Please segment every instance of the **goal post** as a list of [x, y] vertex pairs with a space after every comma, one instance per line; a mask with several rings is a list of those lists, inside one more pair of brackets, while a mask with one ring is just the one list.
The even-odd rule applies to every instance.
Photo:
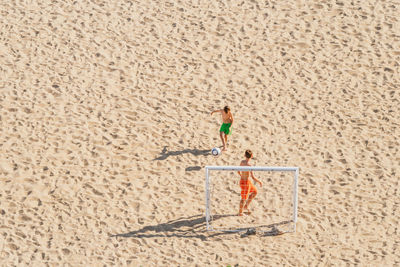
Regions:
[[242, 231], [247, 230], [246, 228], [234, 229], [215, 229], [211, 224], [212, 219], [213, 215], [213, 211], [211, 195], [212, 179], [210, 175], [211, 171], [256, 171], [279, 172], [289, 172], [293, 173], [292, 196], [292, 217], [289, 222], [293, 223], [292, 230], [287, 232], [296, 232], [296, 227], [298, 212], [297, 213], [298, 205], [298, 185], [299, 167], [283, 167], [261, 166], [205, 166], [205, 198], [206, 212], [205, 210], [206, 227], [207, 231], [221, 231], [238, 232]]

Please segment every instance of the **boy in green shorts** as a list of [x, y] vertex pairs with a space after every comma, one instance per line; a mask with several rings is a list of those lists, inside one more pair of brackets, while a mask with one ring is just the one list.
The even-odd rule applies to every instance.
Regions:
[[223, 122], [220, 128], [220, 136], [223, 146], [222, 152], [227, 150], [226, 145], [227, 147], [227, 140], [228, 134], [231, 134], [231, 126], [233, 123], [233, 117], [229, 107], [225, 105], [224, 109], [216, 110], [211, 112], [211, 116], [212, 115], [216, 112], [220, 112], [222, 116], [222, 120]]

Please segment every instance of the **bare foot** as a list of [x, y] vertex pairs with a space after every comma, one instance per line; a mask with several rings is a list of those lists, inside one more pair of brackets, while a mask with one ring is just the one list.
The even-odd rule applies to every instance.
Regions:
[[251, 211], [246, 207], [244, 207], [244, 210], [246, 210], [245, 213], [246, 215], [250, 215], [251, 213]]
[[225, 147], [223, 147], [222, 151], [227, 151], [227, 148]]
[[238, 216], [243, 216], [243, 213], [239, 213]]

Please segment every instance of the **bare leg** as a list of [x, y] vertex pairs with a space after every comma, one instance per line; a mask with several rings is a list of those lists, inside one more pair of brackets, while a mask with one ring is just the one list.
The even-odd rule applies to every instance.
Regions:
[[228, 144], [227, 142], [228, 136], [226, 133], [224, 136], [226, 147]]
[[243, 208], [246, 200], [242, 200], [240, 201], [239, 214], [237, 215], [242, 216], [243, 214]]
[[254, 193], [251, 193], [244, 207], [244, 209], [248, 211], [248, 213], [251, 213], [249, 209], [248, 208], [252, 200], [256, 197], [257, 193], [256, 192], [252, 192]]
[[223, 151], [227, 150], [226, 149], [226, 145], [225, 141], [224, 136], [223, 137], [224, 132], [220, 132], [220, 136], [223, 146]]

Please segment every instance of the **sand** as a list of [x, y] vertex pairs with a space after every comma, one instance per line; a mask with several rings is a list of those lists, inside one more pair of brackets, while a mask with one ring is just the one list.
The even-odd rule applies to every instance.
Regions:
[[[301, 1], [45, 1], [2, 1], [0, 8], [0, 266], [126, 266], [400, 266], [400, 214], [399, 89], [400, 39], [400, 1]], [[246, 149], [252, 149], [257, 166], [300, 166], [297, 232], [280, 235], [206, 232], [204, 170], [205, 165], [238, 165]], [[291, 191], [278, 183], [280, 175], [257, 174], [264, 184], [252, 205], [253, 213], [250, 217], [216, 216], [213, 223], [236, 223], [236, 227], [246, 227], [255, 220], [270, 226], [290, 219]], [[240, 194], [237, 175], [233, 173], [216, 181], [218, 189], [213, 193], [219, 204], [217, 215], [231, 215], [237, 213]], [[229, 150], [216, 158], [210, 155], [211, 148], [221, 145], [218, 131], [222, 119], [210, 111], [230, 105], [234, 118], [233, 133], [229, 138]]]

